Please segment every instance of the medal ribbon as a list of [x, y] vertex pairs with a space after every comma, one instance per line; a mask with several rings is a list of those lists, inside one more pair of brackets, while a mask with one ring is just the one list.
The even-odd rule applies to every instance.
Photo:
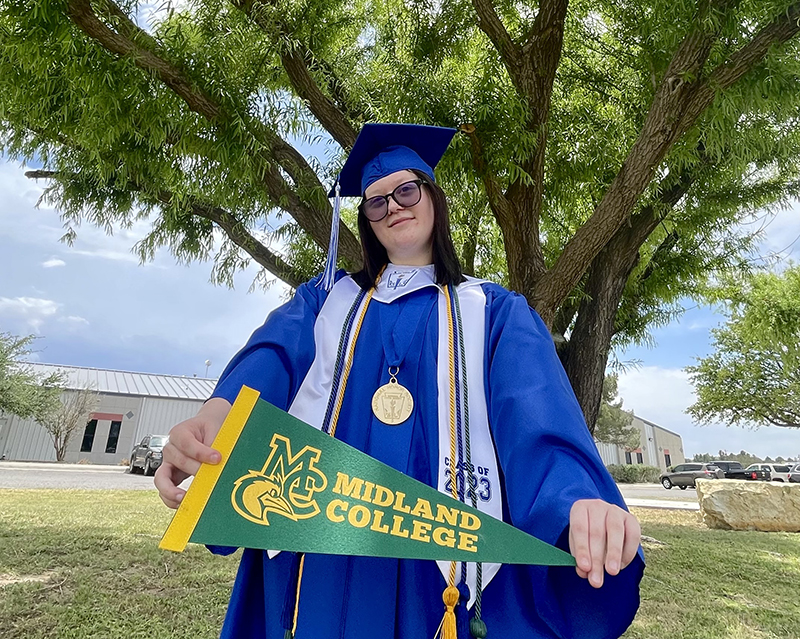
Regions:
[[[407, 354], [413, 339], [416, 334], [424, 314], [423, 309], [428, 302], [421, 298], [417, 297], [412, 299], [402, 300], [394, 304], [379, 304], [379, 313], [381, 328], [381, 335], [388, 368], [400, 368]], [[416, 316], [416, 321], [412, 325], [404, 325], [403, 319], [409, 316]]]

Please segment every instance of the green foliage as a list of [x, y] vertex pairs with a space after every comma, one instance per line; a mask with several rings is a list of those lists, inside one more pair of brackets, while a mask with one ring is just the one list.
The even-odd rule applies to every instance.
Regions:
[[[324, 147], [325, 160], [310, 166], [329, 185], [342, 159], [297, 93], [282, 63], [282, 55], [307, 49], [311, 77], [356, 126], [365, 120], [415, 121], [445, 125], [474, 124], [483, 136], [487, 163], [502, 188], [531, 179], [522, 168], [536, 147], [536, 134], [525, 129], [528, 108], [514, 87], [499, 55], [479, 28], [473, 6], [465, 0], [363, 3], [334, 0], [288, 0], [262, 4], [250, 15], [218, 0], [199, 1], [150, 14], [150, 30], [130, 39], [174, 65], [197, 88], [225, 109], [227, 117], [213, 122], [193, 111], [155, 75], [138, 68], [132, 59], [110, 53], [69, 20], [65, 0], [5, 2], [0, 17], [0, 147], [7, 155], [59, 172], [46, 199], [60, 208], [68, 222], [89, 221], [110, 231], [152, 213], [153, 231], [135, 248], [145, 261], [164, 245], [181, 261], [213, 259], [215, 282], [230, 283], [233, 274], [252, 260], [245, 250], [213, 237], [213, 224], [192, 214], [190, 203], [197, 200], [226, 210], [287, 258], [297, 257], [297, 271], [306, 276], [319, 269], [319, 259], [309, 259], [303, 228], [280, 229], [291, 220], [270, 217], [279, 210], [292, 214], [291, 204], [265, 190], [260, 152], [272, 153], [258, 127], [265, 127], [303, 151]], [[648, 272], [647, 268], [662, 238], [658, 232], [645, 247], [626, 296], [617, 343], [647, 340], [647, 327], [665, 322], [679, 312], [679, 298], [698, 294], [708, 272], [737, 265], [736, 254], [747, 245], [730, 229], [754, 208], [784, 201], [791, 193], [784, 188], [797, 178], [798, 127], [790, 126], [799, 106], [797, 47], [793, 45], [769, 55], [763, 64], [722, 96], [665, 161], [662, 176], [708, 168], [674, 211], [665, 210], [664, 233], [676, 231], [681, 241]], [[696, 19], [694, 4], [591, 2], [572, 2], [566, 23], [562, 57], [552, 94], [541, 228], [546, 260], [552, 264], [569, 238], [586, 221], [613, 180], [640, 131], [656, 87], [674, 51]], [[461, 252], [477, 236], [475, 273], [504, 282], [507, 277], [503, 241], [473, 167], [467, 140], [459, 137], [441, 167], [441, 180], [453, 202], [455, 234]], [[719, 32], [710, 61], [721, 62], [752, 34], [753, 26], [784, 10], [784, 3], [739, 4], [736, 9], [706, 18]], [[512, 37], [522, 38], [533, 25], [533, 12], [507, 3], [498, 10]], [[304, 201], [324, 201], [324, 190], [296, 174], [288, 181]], [[641, 205], [654, 201], [665, 185], [653, 182]], [[101, 21], [120, 31], [120, 19], [100, 12]], [[120, 10], [134, 16], [138, 5], [126, 1]], [[297, 240], [283, 244], [286, 233]]]
[[618, 374], [612, 374], [605, 377], [603, 387], [602, 402], [593, 434], [595, 439], [600, 442], [612, 444], [626, 448], [638, 448], [641, 433], [637, 427], [631, 426], [634, 416], [632, 411], [626, 411], [622, 409], [623, 402], [621, 398], [617, 399], [618, 389]]
[[728, 279], [717, 288], [716, 294], [725, 301], [728, 320], [725, 325], [712, 330], [714, 352], [687, 369], [697, 393], [697, 401], [687, 410], [695, 420], [704, 424], [716, 419], [728, 425], [760, 426], [767, 425], [800, 427], [800, 266], [787, 268], [783, 273], [758, 273], [751, 276]]
[[[536, 57], [527, 55], [563, 25], [543, 28], [543, 18], [525, 3], [495, 3], [507, 40], [490, 37], [479, 4], [462, 0], [424, 1], [288, 0], [241, 2], [198, 0], [155, 8], [145, 18], [133, 0], [91, 2], [96, 30], [84, 28], [67, 0], [8, 0], [0, 5], [0, 154], [41, 168], [50, 185], [43, 198], [62, 212], [70, 242], [82, 221], [113, 231], [147, 217], [151, 232], [133, 248], [143, 262], [165, 247], [180, 262], [210, 260], [213, 282], [230, 285], [236, 273], [256, 260], [266, 267], [255, 284], [267, 284], [273, 273], [296, 284], [321, 269], [331, 207], [326, 197], [356, 132], [364, 122], [391, 121], [474, 128], [475, 135], [458, 135], [436, 172], [450, 199], [453, 236], [468, 273], [516, 287], [552, 325], [561, 305], [560, 335], [570, 335], [596, 252], [576, 240], [580, 229], [601, 210], [625, 217], [604, 220], [602, 238], [642, 217], [653, 220], [646, 233], [626, 250], [631, 266], [607, 278], [626, 284], [621, 299], [615, 292], [612, 348], [650, 341], [650, 330], [683, 313], [682, 299], [705, 300], [710, 283], [730, 272], [746, 269], [755, 238], [741, 226], [760, 211], [772, 214], [800, 195], [800, 45], [797, 37], [770, 46], [752, 56], [739, 56], [769, 24], [795, 14], [790, 0], [726, 3], [587, 0], [571, 1], [563, 26], [563, 44], [538, 53], [553, 61], [552, 87], [543, 69], [531, 69], [524, 79], [516, 72]], [[670, 85], [677, 93], [708, 83], [715, 99], [694, 115], [689, 101], [663, 115], [667, 128], [690, 112], [691, 123], [674, 134], [644, 127]], [[707, 41], [702, 67], [675, 72], [670, 65], [685, 44]], [[349, 268], [360, 260], [353, 215], [345, 215], [340, 264]], [[724, 88], [712, 78], [715, 70], [734, 68], [736, 60], [749, 60], [739, 80]], [[647, 177], [614, 200], [608, 193], [638, 171]], [[631, 166], [632, 149], [660, 147], [669, 143], [648, 161]], [[608, 335], [590, 358], [607, 359]], [[594, 396], [579, 398], [583, 407], [598, 405]], [[576, 384], [595, 393], [600, 384]], [[113, 43], [97, 34], [113, 31]]]
[[43, 378], [38, 377], [21, 360], [33, 353], [30, 347], [34, 340], [34, 336], [17, 337], [8, 333], [0, 333], [0, 411], [16, 415], [24, 419], [32, 418], [40, 420], [45, 418], [58, 408], [63, 378], [58, 374], [52, 374]]
[[616, 483], [654, 483], [658, 482], [661, 472], [660, 468], [639, 464], [611, 464], [606, 467]]
[[[720, 450], [715, 456], [709, 453], [695, 454], [692, 461], [697, 462], [710, 462], [715, 460], [732, 461], [739, 461], [745, 468], [750, 465], [755, 463], [770, 462], [770, 458], [763, 459], [749, 452], [742, 450], [738, 453], [730, 453], [724, 450]], [[775, 459], [777, 463], [800, 461], [800, 456], [785, 458], [780, 456]]]

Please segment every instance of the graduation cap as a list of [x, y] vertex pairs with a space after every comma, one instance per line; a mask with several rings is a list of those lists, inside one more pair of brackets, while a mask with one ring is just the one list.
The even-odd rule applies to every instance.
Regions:
[[336, 267], [341, 197], [362, 197], [367, 187], [379, 179], [401, 170], [419, 170], [435, 182], [434, 169], [444, 154], [456, 132], [455, 128], [406, 124], [366, 124], [361, 130], [329, 196], [334, 198], [334, 207], [327, 263], [319, 285], [327, 290], [332, 289]]

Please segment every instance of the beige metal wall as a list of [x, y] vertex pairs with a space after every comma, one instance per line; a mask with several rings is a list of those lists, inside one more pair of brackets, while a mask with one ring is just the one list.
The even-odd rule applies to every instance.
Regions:
[[[91, 451], [81, 451], [85, 430], [81, 427], [68, 446], [65, 461], [73, 463], [83, 461], [94, 464], [117, 464], [128, 458], [135, 442], [140, 441], [145, 434], [167, 434], [174, 425], [195, 415], [202, 405], [202, 400], [186, 399], [158, 398], [102, 393], [95, 413], [121, 415], [121, 426], [116, 449], [113, 453], [105, 453], [112, 422], [110, 418], [98, 419]], [[55, 461], [55, 454], [51, 438], [45, 429], [33, 420], [22, 420], [12, 415], [0, 416], [0, 458], [19, 461]]]
[[681, 436], [675, 433], [646, 420], [634, 416], [633, 424], [639, 431], [639, 447], [630, 451], [617, 446], [596, 442], [599, 453], [605, 465], [628, 463], [628, 453], [632, 464], [640, 463], [666, 470], [667, 466], [667, 459], [665, 455], [669, 454], [670, 466], [685, 462]]

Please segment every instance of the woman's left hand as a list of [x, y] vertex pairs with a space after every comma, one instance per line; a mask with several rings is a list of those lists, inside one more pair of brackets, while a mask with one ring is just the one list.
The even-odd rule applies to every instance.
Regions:
[[576, 572], [583, 578], [587, 578], [593, 587], [600, 588], [603, 584], [605, 571], [612, 575], [616, 575], [632, 561], [636, 555], [641, 537], [641, 530], [637, 519], [622, 508], [599, 499], [576, 500], [570, 511], [570, 522], [569, 543], [570, 551], [576, 560]]

